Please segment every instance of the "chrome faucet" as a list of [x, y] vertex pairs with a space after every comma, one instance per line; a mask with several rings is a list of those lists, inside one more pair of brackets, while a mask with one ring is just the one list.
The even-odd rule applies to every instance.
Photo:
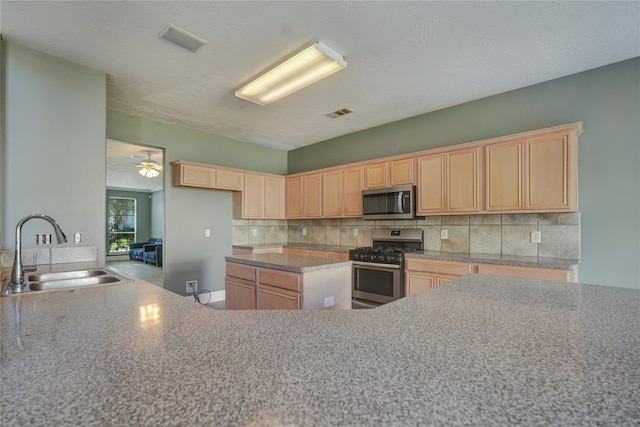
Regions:
[[54, 219], [44, 214], [32, 214], [25, 217], [18, 222], [16, 228], [15, 258], [12, 271], [11, 282], [12, 293], [18, 293], [24, 291], [24, 271], [21, 260], [21, 229], [23, 225], [31, 219], [38, 218], [46, 220], [53, 226], [58, 244], [61, 244], [67, 242], [67, 238]]

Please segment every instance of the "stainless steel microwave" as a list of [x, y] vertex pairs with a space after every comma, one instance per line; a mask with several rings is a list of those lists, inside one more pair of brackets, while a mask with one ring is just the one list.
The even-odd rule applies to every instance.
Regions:
[[415, 216], [415, 185], [404, 185], [400, 186], [362, 190], [362, 218], [374, 220], [379, 219], [413, 219]]

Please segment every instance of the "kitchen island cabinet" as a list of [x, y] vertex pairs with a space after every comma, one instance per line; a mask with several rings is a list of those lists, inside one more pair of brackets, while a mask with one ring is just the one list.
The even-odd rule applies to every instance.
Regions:
[[[225, 309], [250, 309], [255, 308], [261, 310], [278, 309], [282, 310], [299, 309], [349, 309], [351, 305], [351, 261], [278, 253], [263, 253], [257, 254], [226, 257], [227, 271], [225, 286]], [[243, 282], [238, 283], [238, 275], [242, 275]], [[253, 285], [253, 293], [250, 294], [249, 285]], [[238, 285], [247, 285], [240, 291]]]
[[556, 426], [611, 425], [637, 425], [640, 421], [640, 379], [638, 375], [640, 335], [640, 290], [473, 274], [416, 295], [370, 310], [343, 310], [233, 311], [215, 310], [138, 279], [130, 283], [1, 298], [0, 423], [3, 427], [67, 425], [212, 425], [243, 426], [320, 425], [326, 426], [387, 425], [538, 425]]

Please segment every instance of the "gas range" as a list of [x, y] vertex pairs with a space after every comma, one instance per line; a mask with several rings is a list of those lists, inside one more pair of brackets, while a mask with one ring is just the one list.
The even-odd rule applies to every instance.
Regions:
[[394, 264], [399, 265], [403, 263], [405, 253], [423, 249], [423, 231], [420, 229], [393, 229], [385, 228], [372, 230], [372, 236], [373, 246], [365, 247], [360, 247], [349, 251], [349, 259], [355, 261], [375, 263]]
[[355, 261], [359, 261], [377, 263], [397, 264], [401, 264], [405, 253], [418, 250], [415, 248], [389, 247], [381, 247], [371, 246], [369, 247], [363, 247], [354, 249], [349, 251], [349, 259]]
[[369, 247], [361, 247], [349, 251], [349, 258], [352, 262], [352, 308], [370, 308], [396, 300], [404, 296], [404, 253], [423, 250], [423, 229], [385, 229], [372, 229], [372, 239], [373, 245]]

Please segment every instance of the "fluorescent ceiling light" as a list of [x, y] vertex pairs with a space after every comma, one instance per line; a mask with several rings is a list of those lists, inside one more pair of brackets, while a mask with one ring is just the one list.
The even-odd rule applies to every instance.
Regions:
[[346, 67], [346, 63], [343, 57], [319, 41], [277, 65], [234, 92], [237, 97], [265, 106], [293, 93], [330, 75]]
[[172, 24], [167, 24], [164, 30], [158, 36], [193, 52], [195, 52], [202, 46], [208, 42], [187, 31]]

